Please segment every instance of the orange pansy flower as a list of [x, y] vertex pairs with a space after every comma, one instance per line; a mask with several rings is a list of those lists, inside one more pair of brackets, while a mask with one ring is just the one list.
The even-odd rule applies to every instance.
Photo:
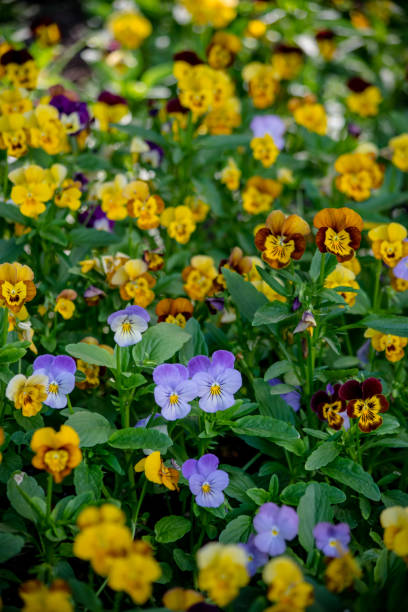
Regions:
[[297, 215], [291, 214], [287, 218], [281, 210], [275, 210], [270, 213], [266, 220], [265, 227], [259, 229], [255, 236], [255, 245], [262, 253], [262, 259], [272, 267], [276, 269], [285, 267], [289, 264], [291, 259], [299, 260], [305, 251], [306, 243], [306, 237], [310, 232], [310, 228], [307, 222]]
[[316, 237], [316, 243], [319, 249], [322, 253], [329, 252], [335, 255], [339, 262], [347, 261], [353, 258], [355, 250], [359, 248], [361, 240], [361, 232], [363, 228], [363, 221], [360, 215], [351, 209], [346, 207], [338, 209], [330, 208], [326, 208], [317, 213], [314, 218], [314, 225], [318, 230]]

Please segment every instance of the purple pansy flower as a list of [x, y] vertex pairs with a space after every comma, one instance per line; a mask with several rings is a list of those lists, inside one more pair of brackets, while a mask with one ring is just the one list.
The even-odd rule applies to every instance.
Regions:
[[291, 540], [298, 534], [298, 515], [294, 509], [285, 505], [278, 507], [275, 503], [269, 502], [262, 505], [254, 519], [253, 524], [257, 534], [255, 537], [254, 542], [257, 549], [272, 556], [283, 554], [286, 548], [286, 540]]
[[234, 369], [235, 356], [231, 352], [223, 350], [218, 350], [213, 353], [211, 361], [207, 356], [201, 355], [195, 357], [190, 360], [188, 364], [189, 373], [197, 387], [197, 394], [200, 398], [199, 405], [202, 410], [211, 413], [226, 409], [232, 406], [235, 402], [234, 395], [242, 385], [242, 378], [240, 372]]
[[[286, 403], [289, 406], [296, 412], [300, 409], [301, 398], [301, 394], [297, 391], [291, 391], [291, 392], [280, 394], [280, 396]], [[279, 378], [273, 378], [267, 381], [269, 385], [274, 386], [279, 384], [283, 384]], [[299, 390], [300, 391], [300, 387], [297, 387]]]
[[33, 364], [34, 373], [47, 375], [48, 379], [47, 391], [48, 395], [43, 404], [55, 409], [63, 409], [67, 404], [67, 395], [75, 388], [75, 379], [76, 365], [75, 360], [68, 356], [63, 355], [55, 356], [50, 354], [46, 354], [36, 358]]
[[259, 567], [265, 565], [268, 560], [268, 554], [260, 551], [255, 545], [255, 534], [251, 534], [246, 544], [242, 543], [238, 544], [245, 550], [247, 557], [247, 570], [250, 576], [254, 575]]
[[284, 121], [278, 115], [257, 115], [251, 120], [250, 129], [252, 130], [254, 137], [262, 137], [266, 134], [269, 134], [272, 138], [277, 148], [280, 150], [284, 147], [284, 140], [283, 135], [286, 129]]
[[81, 213], [79, 213], [78, 218], [79, 222], [87, 227], [90, 227], [98, 230], [102, 230], [112, 232], [115, 222], [107, 218], [107, 217], [102, 208], [98, 205], [91, 211], [89, 209]]
[[408, 280], [408, 256], [403, 258], [402, 258], [393, 269], [393, 273], [396, 278], [398, 278], [402, 279], [406, 281]]
[[336, 525], [326, 522], [320, 522], [314, 527], [313, 532], [316, 542], [316, 547], [329, 557], [340, 557], [348, 551], [348, 545], [350, 541], [350, 526], [346, 523], [340, 523]]
[[163, 364], [156, 367], [153, 373], [153, 379], [157, 386], [155, 387], [154, 392], [155, 401], [162, 409], [162, 416], [167, 420], [172, 421], [186, 416], [191, 410], [190, 401], [197, 397], [197, 388], [195, 383], [189, 379], [188, 370], [185, 366], [178, 364]]
[[110, 315], [107, 320], [111, 330], [115, 332], [114, 339], [117, 344], [122, 347], [133, 345], [141, 341], [143, 332], [147, 329], [150, 316], [144, 308], [136, 305], [128, 306], [124, 309], [115, 312]]
[[82, 130], [87, 127], [90, 121], [90, 116], [85, 102], [75, 101], [62, 94], [59, 94], [52, 97], [50, 101], [50, 105], [53, 106], [58, 110], [61, 122], [63, 123], [67, 132], [74, 135], [78, 134]]
[[229, 485], [229, 479], [228, 475], [225, 471], [217, 469], [219, 464], [219, 459], [213, 454], [210, 453], [203, 456], [198, 460], [192, 459], [185, 461], [182, 467], [182, 474], [188, 481], [191, 492], [196, 496], [195, 500], [198, 505], [204, 507], [211, 507], [215, 508], [221, 506], [224, 502], [224, 497], [223, 490]]

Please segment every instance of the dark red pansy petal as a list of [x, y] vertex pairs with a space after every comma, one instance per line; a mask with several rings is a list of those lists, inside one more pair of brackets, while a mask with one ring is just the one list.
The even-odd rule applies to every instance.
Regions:
[[355, 380], [350, 380], [343, 384], [340, 388], [338, 393], [340, 398], [347, 401], [349, 400], [362, 398], [362, 384]]
[[362, 396], [364, 399], [378, 395], [382, 393], [382, 383], [376, 378], [372, 377], [365, 380], [362, 384]]
[[380, 394], [377, 396], [381, 406], [380, 411], [382, 413], [387, 412], [389, 408], [389, 403], [385, 396], [381, 394]]
[[317, 391], [311, 398], [310, 402], [310, 406], [313, 411], [318, 414], [321, 410], [320, 406], [325, 403], [330, 403], [330, 399], [327, 393], [326, 392], [321, 390], [322, 391]]
[[267, 238], [271, 235], [271, 231], [267, 228], [266, 227], [259, 229], [255, 236], [255, 245], [258, 250], [263, 251], [265, 250], [265, 242]]
[[291, 253], [291, 258], [297, 260], [301, 258], [305, 250], [306, 246], [306, 240], [304, 236], [300, 234], [293, 234], [286, 239], [285, 242], [290, 241], [288, 240], [293, 239], [295, 246], [295, 250]]
[[361, 231], [356, 227], [352, 226], [346, 228], [346, 232], [349, 234], [351, 241], [349, 246], [355, 250], [359, 248], [361, 241], [361, 237], [362, 239]]
[[321, 227], [318, 231], [315, 238], [316, 244], [319, 250], [319, 251], [324, 253], [328, 251], [327, 250], [325, 243], [325, 235], [328, 228], [326, 227]]
[[333, 390], [334, 392], [332, 396], [332, 401], [336, 401], [341, 398], [339, 398], [339, 391], [341, 387], [341, 384], [339, 383], [335, 383], [337, 384], [333, 385]]

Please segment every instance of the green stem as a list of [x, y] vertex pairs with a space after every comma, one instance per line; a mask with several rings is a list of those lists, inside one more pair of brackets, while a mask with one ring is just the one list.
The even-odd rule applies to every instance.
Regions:
[[7, 153], [5, 158], [4, 165], [5, 163], [4, 168], [3, 187], [3, 198], [5, 202], [6, 200], [8, 188], [8, 158]]
[[124, 428], [129, 426], [129, 410], [124, 410], [121, 383], [122, 378], [121, 373], [121, 348], [118, 344], [116, 347], [116, 376], [117, 390], [119, 399], [121, 419], [122, 427]]
[[326, 257], [326, 253], [322, 253], [320, 269], [319, 282], [319, 283], [322, 287], [324, 285], [325, 275], [325, 269]]
[[138, 518], [143, 500], [146, 492], [148, 482], [146, 478], [145, 477], [144, 482], [139, 498], [133, 518], [132, 523], [133, 527], [132, 532], [133, 530], [133, 537], [135, 532]]
[[382, 268], [382, 260], [380, 259], [376, 261], [375, 278], [373, 298], [373, 310], [376, 311], [380, 306], [380, 301], [381, 296], [380, 287], [380, 279]]
[[67, 397], [67, 403], [70, 414], [74, 414], [74, 412], [70, 398], [70, 396], [69, 395], [65, 396]]
[[53, 477], [50, 473], [48, 476], [47, 491], [46, 505], [47, 511], [47, 519], [49, 518], [51, 511], [52, 496], [53, 488]]
[[315, 358], [314, 353], [314, 346], [312, 338], [309, 332], [307, 330], [307, 344], [308, 348], [307, 365], [307, 371], [308, 393], [309, 397], [311, 397], [313, 393], [313, 387], [314, 365]]
[[7, 308], [3, 307], [5, 308], [1, 308], [1, 312], [2, 318], [0, 318], [0, 320], [2, 320], [1, 330], [0, 341], [0, 346], [5, 346], [7, 343], [8, 331], [9, 323], [8, 316], [8, 312]]

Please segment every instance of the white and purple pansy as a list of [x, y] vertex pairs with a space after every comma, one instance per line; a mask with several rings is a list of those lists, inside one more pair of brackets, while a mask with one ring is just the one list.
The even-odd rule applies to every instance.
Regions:
[[55, 409], [63, 409], [67, 404], [67, 395], [72, 392], [75, 386], [75, 379], [76, 365], [75, 360], [68, 356], [63, 355], [55, 356], [50, 354], [46, 354], [36, 358], [33, 364], [33, 369], [34, 373], [44, 375], [48, 377], [47, 391], [48, 395], [43, 404]]
[[262, 505], [254, 519], [253, 524], [257, 534], [253, 542], [259, 551], [275, 556], [283, 554], [286, 548], [286, 541], [291, 540], [298, 534], [298, 516], [295, 510], [288, 506], [284, 505], [280, 507], [274, 503], [269, 502]]
[[188, 364], [189, 373], [197, 387], [197, 394], [200, 398], [199, 405], [202, 410], [209, 413], [213, 413], [230, 407], [235, 403], [234, 393], [237, 392], [242, 385], [242, 378], [240, 372], [234, 368], [235, 356], [229, 351], [219, 350], [213, 353], [211, 361], [208, 357], [201, 355], [192, 358]]
[[187, 368], [180, 364], [163, 364], [156, 367], [153, 373], [153, 379], [156, 384], [154, 391], [155, 402], [162, 408], [161, 414], [166, 420], [173, 421], [177, 419], [185, 417], [191, 410], [190, 401], [197, 397], [197, 385], [191, 380], [189, 380], [189, 373]]
[[219, 459], [213, 454], [210, 453], [203, 456], [198, 460], [192, 459], [185, 461], [182, 467], [182, 474], [188, 481], [191, 492], [196, 496], [195, 500], [198, 506], [214, 508], [221, 506], [225, 500], [223, 492], [229, 483], [229, 476], [225, 471], [217, 469], [219, 464]]
[[144, 308], [136, 305], [131, 305], [122, 310], [116, 311], [109, 316], [107, 321], [112, 331], [115, 331], [114, 339], [117, 345], [121, 347], [131, 346], [141, 341], [143, 332], [148, 328], [148, 323], [150, 320], [150, 316]]

